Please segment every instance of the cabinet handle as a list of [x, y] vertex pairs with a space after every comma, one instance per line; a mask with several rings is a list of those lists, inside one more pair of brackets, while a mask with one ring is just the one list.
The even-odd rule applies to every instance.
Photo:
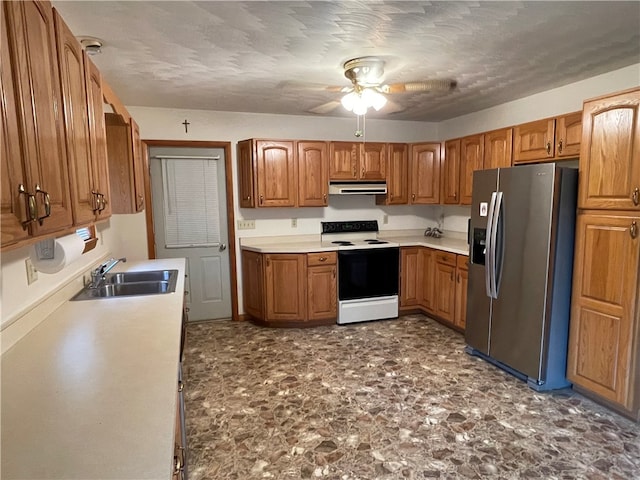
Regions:
[[357, 169], [355, 165], [353, 167], [353, 177], [356, 178], [357, 174]]
[[636, 187], [633, 192], [632, 197], [633, 204], [636, 206], [638, 206], [640, 202], [640, 191], [639, 187]]
[[93, 207], [92, 209], [94, 213], [99, 213], [101, 210], [101, 200], [99, 192], [92, 190], [91, 192], [93, 200]]
[[36, 195], [39, 194], [43, 195], [45, 211], [45, 215], [37, 218], [40, 225], [43, 225], [43, 221], [51, 215], [51, 210], [50, 197], [48, 193], [40, 188], [39, 184], [36, 184], [35, 191], [36, 191]]
[[23, 184], [18, 184], [18, 195], [26, 195], [25, 203], [27, 218], [27, 220], [22, 222], [23, 230], [26, 230], [29, 224], [37, 219], [37, 210], [36, 206], [35, 197], [33, 194], [29, 194], [25, 189]]
[[[563, 141], [561, 138], [558, 143], [558, 153], [561, 154], [563, 149]], [[549, 151], [548, 152], [549, 154]]]
[[260, 195], [259, 198], [259, 202], [261, 206], [263, 203], [263, 195]]
[[412, 201], [415, 201], [415, 198], [416, 196], [414, 192], [412, 195]]
[[634, 221], [631, 223], [630, 230], [629, 228], [631, 238], [634, 239], [637, 237], [638, 231], [637, 223], [638, 222]]
[[336, 277], [336, 270], [334, 267], [332, 270], [332, 275], [335, 280]]
[[251, 196], [247, 196], [245, 199], [246, 201], [250, 201], [251, 200]]
[[361, 171], [361, 178], [364, 178], [365, 176], [365, 168], [363, 167]]
[[546, 151], [548, 156], [552, 155], [551, 154], [551, 143], [549, 140], [546, 145]]
[[323, 262], [327, 260], [327, 257], [320, 257], [319, 260], [321, 262]]
[[101, 213], [106, 207], [107, 203], [108, 203], [105, 195], [104, 194], [100, 194], [101, 201], [102, 205], [100, 211]]
[[323, 194], [323, 200], [326, 204], [327, 198], [327, 194]]

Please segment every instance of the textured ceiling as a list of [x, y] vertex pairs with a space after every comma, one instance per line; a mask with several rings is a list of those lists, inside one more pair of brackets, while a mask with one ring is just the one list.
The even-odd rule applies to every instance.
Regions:
[[[385, 83], [454, 78], [459, 86], [452, 92], [394, 94], [390, 99], [405, 110], [391, 114], [392, 107], [367, 116], [403, 120], [437, 121], [452, 118], [640, 62], [640, 2], [550, 2], [294, 1], [168, 2], [56, 1], [52, 2], [77, 36], [96, 36], [104, 41], [103, 53], [93, 58], [108, 82], [126, 105], [305, 115], [315, 107], [338, 99], [342, 94], [325, 90], [325, 85], [349, 86], [349, 81], [343, 76], [342, 63], [351, 58], [373, 54], [386, 60]], [[327, 114], [342, 116], [353, 115], [338, 107]]]

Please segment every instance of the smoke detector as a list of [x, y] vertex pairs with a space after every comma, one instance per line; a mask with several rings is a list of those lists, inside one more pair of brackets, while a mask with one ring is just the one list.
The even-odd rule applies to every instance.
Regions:
[[104, 43], [99, 39], [94, 37], [78, 37], [79, 40], [82, 46], [85, 50], [87, 54], [92, 56], [101, 53], [101, 49]]

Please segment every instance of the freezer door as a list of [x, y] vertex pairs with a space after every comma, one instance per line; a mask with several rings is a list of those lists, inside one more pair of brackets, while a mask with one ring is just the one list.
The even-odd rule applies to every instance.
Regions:
[[497, 190], [498, 182], [498, 169], [475, 171], [473, 175], [473, 194], [469, 236], [471, 241], [470, 248], [469, 271], [467, 299], [467, 314], [465, 332], [465, 338], [467, 345], [485, 354], [489, 352], [490, 336], [491, 298], [487, 295], [486, 286], [486, 265], [488, 258], [486, 251], [486, 241], [489, 206], [493, 193]]
[[498, 213], [496, 250], [497, 254], [497, 299], [493, 299], [492, 308], [490, 356], [533, 379], [543, 380], [543, 362], [545, 322], [549, 313], [547, 301], [551, 279], [549, 269], [554, 203], [556, 176], [555, 164], [521, 166], [500, 170], [499, 191], [503, 193]]

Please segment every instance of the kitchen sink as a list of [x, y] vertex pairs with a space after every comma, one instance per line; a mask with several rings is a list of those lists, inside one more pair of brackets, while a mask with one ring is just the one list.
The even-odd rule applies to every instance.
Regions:
[[130, 272], [107, 274], [97, 287], [86, 286], [70, 300], [75, 301], [108, 298], [114, 298], [126, 296], [134, 296], [151, 295], [171, 293], [175, 292], [177, 280], [178, 270], [159, 270], [155, 271]]
[[171, 282], [172, 278], [176, 277], [177, 273], [177, 270], [158, 270], [154, 271], [145, 271], [127, 272], [106, 274], [104, 284], [123, 284], [135, 282]]

